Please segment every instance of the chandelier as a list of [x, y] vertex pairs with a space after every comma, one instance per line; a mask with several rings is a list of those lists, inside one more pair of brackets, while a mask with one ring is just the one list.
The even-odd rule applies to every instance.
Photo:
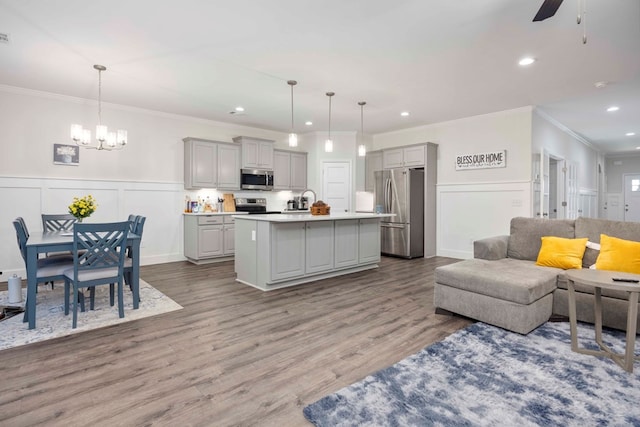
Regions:
[[118, 150], [124, 148], [127, 143], [127, 131], [122, 129], [115, 132], [109, 132], [107, 126], [102, 124], [101, 117], [101, 73], [107, 69], [102, 65], [95, 65], [92, 67], [98, 71], [98, 124], [96, 127], [96, 141], [91, 142], [91, 130], [83, 128], [81, 124], [71, 124], [71, 139], [78, 145], [82, 147], [100, 150]]

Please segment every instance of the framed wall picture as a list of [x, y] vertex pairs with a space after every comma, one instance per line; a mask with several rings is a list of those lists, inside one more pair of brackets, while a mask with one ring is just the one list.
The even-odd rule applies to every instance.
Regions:
[[79, 157], [80, 147], [75, 145], [54, 144], [53, 159], [53, 164], [64, 165], [68, 165], [75, 166], [79, 165]]

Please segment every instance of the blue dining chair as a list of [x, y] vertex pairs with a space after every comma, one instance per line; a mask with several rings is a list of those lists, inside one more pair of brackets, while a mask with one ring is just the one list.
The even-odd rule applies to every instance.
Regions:
[[[40, 258], [37, 261], [37, 283], [43, 283], [52, 282], [65, 279], [64, 273], [68, 268], [73, 267], [73, 259], [69, 256], [56, 256], [58, 257]], [[23, 219], [20, 217], [12, 222], [16, 232], [17, 241], [21, 255], [26, 266], [27, 251], [26, 246], [28, 238], [28, 231]], [[81, 311], [84, 311], [84, 298], [80, 296]]]
[[[143, 231], [146, 217], [138, 215], [130, 214], [127, 221], [128, 221], [130, 226], [129, 230], [133, 233], [139, 235], [141, 239]], [[125, 283], [131, 290], [132, 258], [131, 247], [127, 245], [124, 269], [124, 277]], [[90, 289], [90, 309], [94, 309], [95, 297], [95, 289]], [[114, 306], [114, 282], [110, 286], [110, 304]], [[141, 301], [140, 296], [138, 301]]]
[[69, 310], [69, 296], [71, 285], [73, 289], [73, 315], [72, 328], [77, 328], [77, 303], [80, 288], [94, 288], [99, 285], [118, 283], [118, 310], [120, 319], [124, 317], [123, 289], [123, 274], [127, 234], [129, 230], [129, 221], [111, 223], [96, 223], [90, 224], [78, 223], [74, 224], [73, 259], [73, 268], [68, 269], [64, 272], [65, 280], [65, 315]]
[[73, 231], [73, 225], [79, 220], [71, 214], [42, 214], [41, 217], [42, 218], [43, 232], [50, 232], [69, 231]]

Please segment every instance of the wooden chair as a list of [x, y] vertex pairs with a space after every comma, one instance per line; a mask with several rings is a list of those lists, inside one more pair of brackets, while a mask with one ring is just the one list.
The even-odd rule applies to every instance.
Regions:
[[70, 287], [73, 286], [73, 316], [72, 327], [77, 328], [77, 301], [80, 288], [93, 288], [97, 285], [118, 283], [118, 309], [120, 318], [124, 318], [123, 287], [123, 277], [124, 263], [127, 234], [129, 230], [129, 221], [111, 223], [74, 224], [73, 263], [73, 268], [64, 271], [65, 281], [65, 314], [69, 313], [69, 297]]
[[[37, 261], [37, 283], [43, 283], [52, 282], [56, 280], [65, 280], [64, 271], [73, 267], [73, 262], [71, 257], [50, 257], [48, 258], [39, 258]], [[19, 247], [20, 253], [25, 263], [26, 269], [26, 245], [28, 238], [28, 233], [23, 219], [20, 217], [13, 221], [13, 225], [16, 231], [17, 242]], [[79, 297], [82, 311], [84, 311], [84, 301], [83, 297]]]

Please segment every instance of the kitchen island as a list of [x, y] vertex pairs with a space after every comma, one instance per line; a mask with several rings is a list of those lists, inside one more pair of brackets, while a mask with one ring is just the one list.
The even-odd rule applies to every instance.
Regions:
[[380, 257], [380, 219], [391, 215], [367, 213], [339, 213], [328, 215], [294, 214], [250, 215], [235, 217], [235, 270], [238, 281], [265, 291], [286, 287], [370, 269], [377, 268]]

